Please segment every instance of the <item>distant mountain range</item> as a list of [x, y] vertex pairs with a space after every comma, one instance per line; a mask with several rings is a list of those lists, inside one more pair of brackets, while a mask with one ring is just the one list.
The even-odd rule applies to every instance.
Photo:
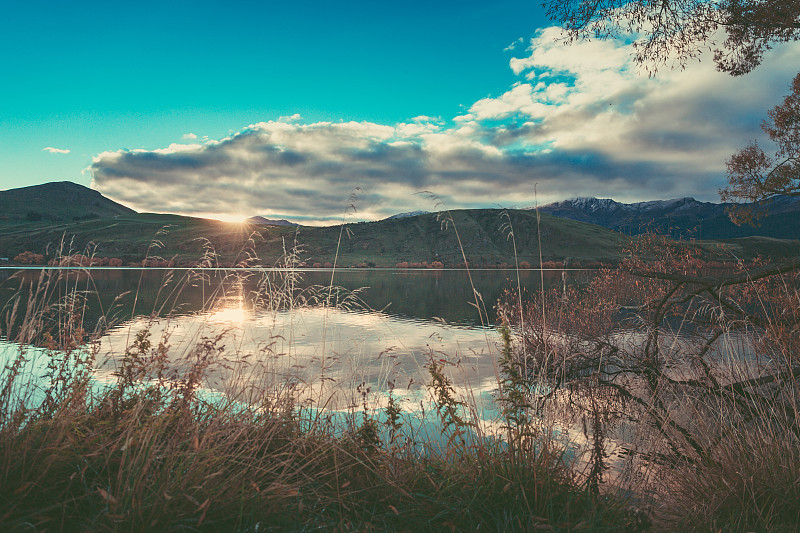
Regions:
[[631, 203], [621, 203], [611, 199], [577, 198], [549, 204], [539, 207], [540, 212], [568, 219], [596, 224], [629, 235], [635, 235], [652, 231], [678, 238], [722, 239], [758, 236], [787, 239], [800, 239], [800, 197], [777, 196], [755, 209], [767, 210], [768, 216], [758, 221], [758, 226], [736, 225], [731, 222], [727, 210], [734, 204], [701, 202], [690, 197], [668, 200]]
[[429, 214], [429, 211], [414, 211], [410, 212], [399, 213], [386, 218], [385, 220], [391, 220], [405, 218], [412, 217], [420, 215]]
[[[592, 223], [630, 236], [652, 231], [678, 238], [689, 238], [713, 240], [757, 236], [785, 239], [800, 239], [800, 197], [776, 196], [763, 207], [757, 209], [767, 209], [768, 216], [760, 220], [758, 226], [737, 226], [730, 221], [727, 210], [733, 204], [702, 202], [690, 197], [676, 199], [629, 203], [591, 197], [571, 199], [542, 206], [538, 209], [543, 213], [576, 221]], [[94, 190], [71, 182], [64, 181], [0, 191], [0, 225], [30, 222], [67, 222], [134, 214], [134, 210], [111, 200]], [[295, 223], [284, 219], [277, 220], [258, 215], [248, 218], [247, 222], [259, 226], [299, 226]], [[411, 219], [427, 214], [424, 210], [395, 214], [385, 220]]]

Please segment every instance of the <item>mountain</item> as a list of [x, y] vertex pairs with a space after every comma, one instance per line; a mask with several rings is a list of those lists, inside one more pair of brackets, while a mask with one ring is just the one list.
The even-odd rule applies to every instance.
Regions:
[[413, 211], [411, 212], [407, 212], [399, 213], [388, 217], [384, 220], [388, 220], [397, 219], [411, 217], [419, 215], [428, 214], [428, 211]]
[[284, 219], [277, 220], [269, 219], [259, 215], [257, 215], [247, 219], [246, 222], [256, 225], [271, 226], [298, 226], [298, 224], [289, 221]]
[[[248, 258], [257, 257], [257, 263], [266, 266], [283, 265], [284, 254], [297, 246], [299, 260], [310, 266], [336, 262], [339, 267], [366, 266], [393, 267], [400, 262], [410, 266], [440, 262], [449, 267], [463, 264], [463, 255], [472, 267], [539, 263], [539, 242], [543, 261], [591, 266], [619, 261], [629, 237], [601, 226], [542, 214], [539, 222], [533, 210], [472, 209], [451, 211], [443, 218], [435, 213], [371, 222], [348, 223], [344, 232], [339, 225], [327, 227], [249, 225], [244, 232], [241, 225], [214, 220], [166, 214], [138, 213], [102, 218], [7, 225], [0, 230], [0, 257], [14, 257], [25, 250], [51, 257], [62, 241], [69, 247], [68, 254], [92, 252], [95, 257], [117, 258], [125, 264], [141, 262], [148, 253], [172, 261], [179, 266], [194, 266], [199, 260], [211, 258], [214, 264], [229, 266]], [[765, 255], [777, 258], [800, 255], [800, 242], [759, 237], [701, 243], [705, 256], [727, 260]], [[260, 237], [253, 239], [251, 231], [259, 232]]]
[[733, 204], [723, 203], [700, 202], [690, 197], [676, 199], [633, 203], [621, 203], [611, 199], [577, 198], [540, 206], [539, 212], [568, 219], [596, 224], [629, 235], [635, 235], [651, 231], [668, 235], [676, 238], [723, 239], [761, 236], [782, 239], [800, 239], [800, 197], [777, 196], [754, 209], [768, 213], [766, 217], [760, 220], [758, 226], [737, 226], [730, 221], [727, 211]]
[[[392, 267], [401, 262], [412, 264], [438, 261], [448, 266], [463, 264], [462, 250], [471, 266], [493, 266], [504, 263], [513, 265], [515, 244], [518, 260], [538, 265], [540, 234], [544, 261], [614, 262], [618, 260], [621, 247], [628, 237], [599, 226], [544, 215], [538, 228], [535, 212], [518, 210], [506, 212], [507, 218], [497, 209], [452, 210], [445, 226], [435, 213], [369, 222], [346, 223], [346, 232], [339, 226], [320, 227], [250, 224], [248, 228], [261, 234], [254, 240], [239, 224], [175, 215], [144, 213], [109, 218], [17, 225], [0, 232], [0, 257], [13, 257], [24, 251], [47, 255], [53, 251], [65, 236], [75, 254], [90, 247], [98, 257], [118, 257], [125, 263], [141, 261], [148, 251], [181, 265], [191, 265], [204, 256], [210, 245], [221, 263], [227, 264], [255, 255], [263, 265], [281, 264], [281, 256], [296, 243], [300, 250], [300, 259], [309, 265], [331, 263], [337, 258], [337, 264], [344, 267], [358, 265]], [[510, 240], [507, 228], [510, 221], [516, 238]], [[149, 244], [154, 238], [159, 241], [158, 249], [151, 249]]]
[[[346, 264], [373, 263], [378, 266], [393, 266], [397, 263], [417, 263], [438, 261], [449, 267], [464, 264], [464, 255], [471, 266], [493, 266], [504, 263], [514, 264], [516, 248], [517, 261], [538, 264], [539, 244], [541, 238], [542, 257], [546, 261], [614, 262], [619, 258], [621, 247], [629, 238], [599, 226], [547, 216], [541, 217], [541, 224], [537, 225], [535, 212], [520, 210], [477, 209], [460, 209], [442, 213], [431, 213], [386, 219], [378, 221], [347, 224], [339, 249], [339, 257]], [[301, 228], [299, 238], [305, 246], [307, 256], [315, 262], [322, 262], [322, 255], [333, 257], [336, 252], [340, 226], [322, 228]], [[514, 239], [508, 234], [513, 227]]]
[[0, 191], [0, 224], [47, 221], [55, 222], [62, 221], [85, 220], [96, 218], [110, 218], [115, 216], [135, 214], [134, 210], [108, 199], [97, 191], [75, 183], [63, 181]]

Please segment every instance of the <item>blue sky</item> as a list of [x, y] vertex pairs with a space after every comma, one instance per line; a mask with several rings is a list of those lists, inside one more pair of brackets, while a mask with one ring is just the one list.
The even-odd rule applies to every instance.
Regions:
[[292, 2], [63, 2], [5, 2], [0, 28], [0, 72], [0, 189], [64, 180], [79, 182], [139, 210], [234, 218], [256, 214], [322, 223], [338, 218], [352, 188], [360, 187], [359, 218], [374, 219], [402, 211], [434, 208], [418, 191], [431, 189], [454, 207], [533, 205], [535, 183], [539, 202], [591, 195], [629, 201], [688, 196], [712, 201], [723, 182], [725, 157], [758, 135], [761, 117], [784, 95], [800, 61], [800, 46], [779, 46], [754, 73], [738, 80], [715, 72], [708, 58], [683, 70], [662, 69], [654, 80], [635, 71], [625, 43], [599, 42], [562, 46], [536, 2]]

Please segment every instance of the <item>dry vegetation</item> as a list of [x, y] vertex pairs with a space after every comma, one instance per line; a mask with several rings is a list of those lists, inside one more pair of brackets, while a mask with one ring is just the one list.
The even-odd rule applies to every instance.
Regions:
[[527, 306], [512, 292], [500, 304], [501, 316], [514, 330], [513, 359], [526, 383], [533, 382], [546, 394], [531, 395], [533, 417], [554, 417], [580, 425], [590, 451], [588, 484], [596, 490], [605, 482], [628, 489], [649, 506], [658, 526], [668, 530], [733, 531], [796, 531], [800, 526], [800, 410], [800, 361], [797, 357], [800, 334], [800, 277], [796, 262], [780, 265], [758, 264], [723, 274], [711, 270], [687, 248], [678, 248], [668, 240], [647, 235], [636, 243], [619, 269], [603, 271], [584, 292], [568, 289], [537, 295]]
[[[5, 531], [134, 531], [145, 530], [248, 531], [283, 530], [604, 531], [685, 530], [712, 531], [796, 531], [800, 522], [798, 403], [800, 294], [795, 266], [757, 265], [721, 275], [683, 246], [650, 236], [634, 241], [620, 268], [604, 270], [589, 286], [525, 295], [512, 290], [497, 305], [504, 324], [499, 331], [498, 381], [495, 394], [500, 432], [489, 432], [469, 394], [454, 383], [443, 355], [431, 353], [427, 368], [430, 405], [414, 412], [395, 400], [391, 379], [387, 391], [354, 386], [359, 400], [346, 413], [332, 414], [324, 374], [311, 397], [299, 381], [255, 371], [251, 355], [226, 349], [223, 336], [210, 336], [177, 355], [168, 339], [145, 328], [135, 331], [111, 374], [98, 358], [98, 335], [83, 330], [82, 317], [88, 295], [75, 284], [66, 294], [57, 291], [59, 271], [44, 270], [27, 297], [12, 300], [4, 311], [0, 380], [0, 521]], [[256, 301], [269, 310], [330, 305], [331, 286], [317, 294], [297, 293], [293, 268], [266, 274]], [[231, 376], [223, 393], [210, 393], [209, 382], [220, 368]], [[437, 430], [423, 429], [425, 416], [437, 418]], [[296, 265], [298, 257], [289, 252], [284, 266]]]
[[[439, 425], [433, 436], [413, 423], [426, 415], [407, 411], [386, 391], [388, 401], [370, 402], [374, 395], [364, 384], [357, 388], [362, 401], [340, 417], [323, 409], [331, 400], [322, 390], [310, 398], [300, 383], [255, 371], [247, 355], [224, 349], [223, 335], [204, 339], [183, 353], [174, 353], [168, 335], [154, 335], [147, 327], [135, 332], [111, 373], [99, 357], [97, 337], [82, 328], [82, 314], [88, 295], [76, 282], [67, 294], [58, 293], [60, 271], [43, 270], [28, 297], [15, 299], [6, 308], [3, 335], [15, 342], [5, 342], [0, 380], [0, 521], [5, 531], [130, 531], [153, 530], [243, 531], [331, 529], [384, 531], [449, 530], [617, 530], [623, 526], [636, 530], [639, 518], [622, 503], [590, 492], [571, 466], [563, 444], [546, 437], [510, 447], [481, 431], [438, 358], [431, 354], [428, 388]], [[258, 300], [265, 309], [289, 309], [304, 305], [328, 305], [329, 286], [316, 295], [294, 293], [291, 270], [266, 275]], [[229, 376], [224, 394], [211, 393], [207, 386], [220, 368]]]

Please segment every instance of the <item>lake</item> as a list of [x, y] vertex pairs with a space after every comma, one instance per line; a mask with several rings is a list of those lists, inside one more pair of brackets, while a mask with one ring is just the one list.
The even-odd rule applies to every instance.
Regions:
[[[447, 362], [448, 373], [457, 385], [480, 396], [496, 388], [498, 342], [493, 305], [506, 289], [519, 285], [530, 292], [538, 291], [543, 277], [546, 288], [589, 282], [594, 272], [581, 270], [516, 271], [490, 270], [407, 270], [361, 269], [290, 271], [282, 270], [215, 270], [109, 269], [93, 268], [48, 272], [61, 278], [52, 286], [53, 300], [75, 291], [85, 295], [84, 329], [100, 333], [97, 378], [111, 380], [121, 356], [139, 331], [148, 329], [154, 345], [163, 340], [173, 361], [186, 360], [204, 339], [214, 339], [228, 361], [227, 369], [220, 368], [210, 375], [206, 386], [215, 390], [228, 390], [235, 384], [240, 390], [257, 381], [273, 380], [272, 386], [288, 382], [307, 385], [307, 394], [320, 394], [313, 384], [346, 394], [334, 394], [329, 406], [337, 408], [352, 404], [359, 386], [378, 392], [393, 387], [399, 395], [416, 398], [429, 380], [425, 366], [431, 358]], [[0, 306], [22, 287], [36, 286], [42, 269], [0, 269]], [[247, 365], [231, 364], [235, 361], [247, 361]]]
[[[338, 270], [314, 269], [295, 271], [297, 288], [327, 287], [331, 283], [348, 291], [357, 291], [357, 299], [347, 303], [366, 311], [379, 310], [391, 316], [465, 326], [483, 326], [493, 324], [495, 317], [493, 305], [506, 288], [516, 288], [517, 276], [523, 289], [534, 292], [540, 288], [542, 276], [547, 288], [560, 287], [564, 284], [586, 283], [595, 273], [590, 270], [523, 270], [518, 272], [506, 270], [443, 270], [345, 269]], [[162, 316], [202, 313], [221, 304], [215, 297], [225, 295], [229, 287], [236, 286], [246, 297], [258, 290], [265, 277], [271, 277], [273, 285], [281, 287], [288, 273], [284, 270], [206, 269], [198, 273], [205, 277], [204, 283], [196, 276], [186, 283], [190, 271], [182, 269], [86, 268], [82, 269], [60, 269], [64, 277], [59, 290], [77, 289], [90, 294], [88, 320], [97, 320], [104, 314], [108, 315], [115, 298], [127, 293], [113, 310], [118, 320], [154, 313]], [[21, 279], [28, 283], [36, 281], [42, 269], [35, 267], [24, 269], [9, 267], [0, 269], [0, 306], [18, 289]], [[485, 305], [488, 316], [476, 312], [470, 276]]]
[[[520, 271], [478, 270], [468, 273], [462, 270], [235, 270], [85, 269], [43, 271], [60, 278], [50, 286], [54, 301], [76, 292], [85, 295], [84, 328], [96, 332], [93, 381], [95, 388], [115, 383], [125, 355], [141, 332], [147, 332], [153, 347], [163, 346], [171, 368], [180, 376], [205, 359], [212, 363], [204, 373], [203, 395], [224, 395], [246, 403], [259, 404], [266, 396], [278, 398], [290, 395], [298, 405], [321, 410], [342, 420], [353, 416], [367, 405], [381, 416], [390, 395], [403, 411], [408, 429], [434, 443], [443, 436], [431, 387], [431, 361], [441, 366], [455, 393], [484, 434], [499, 434], [503, 422], [495, 398], [499, 380], [500, 342], [493, 305], [506, 289], [519, 286], [534, 294], [543, 282], [547, 289], [589, 284], [597, 272], [581, 270]], [[33, 405], [46, 385], [51, 352], [4, 342], [0, 336], [0, 367], [4, 367], [22, 351], [27, 359], [21, 374], [32, 377], [14, 395], [27, 396]], [[0, 305], [4, 306], [22, 288], [23, 295], [42, 278], [42, 269], [12, 270], [0, 270]], [[725, 335], [724, 350], [708, 352], [709, 362], [725, 357], [746, 361], [751, 349], [736, 334]], [[609, 461], [615, 464], [627, 459], [632, 438], [624, 427], [608, 443]], [[588, 442], [581, 425], [566, 417], [558, 434], [579, 448]], [[684, 339], [664, 332], [665, 355], [680, 359]], [[642, 332], [626, 332], [609, 338], [621, 346], [637, 346], [643, 342]], [[670, 376], [683, 367], [669, 368]]]

